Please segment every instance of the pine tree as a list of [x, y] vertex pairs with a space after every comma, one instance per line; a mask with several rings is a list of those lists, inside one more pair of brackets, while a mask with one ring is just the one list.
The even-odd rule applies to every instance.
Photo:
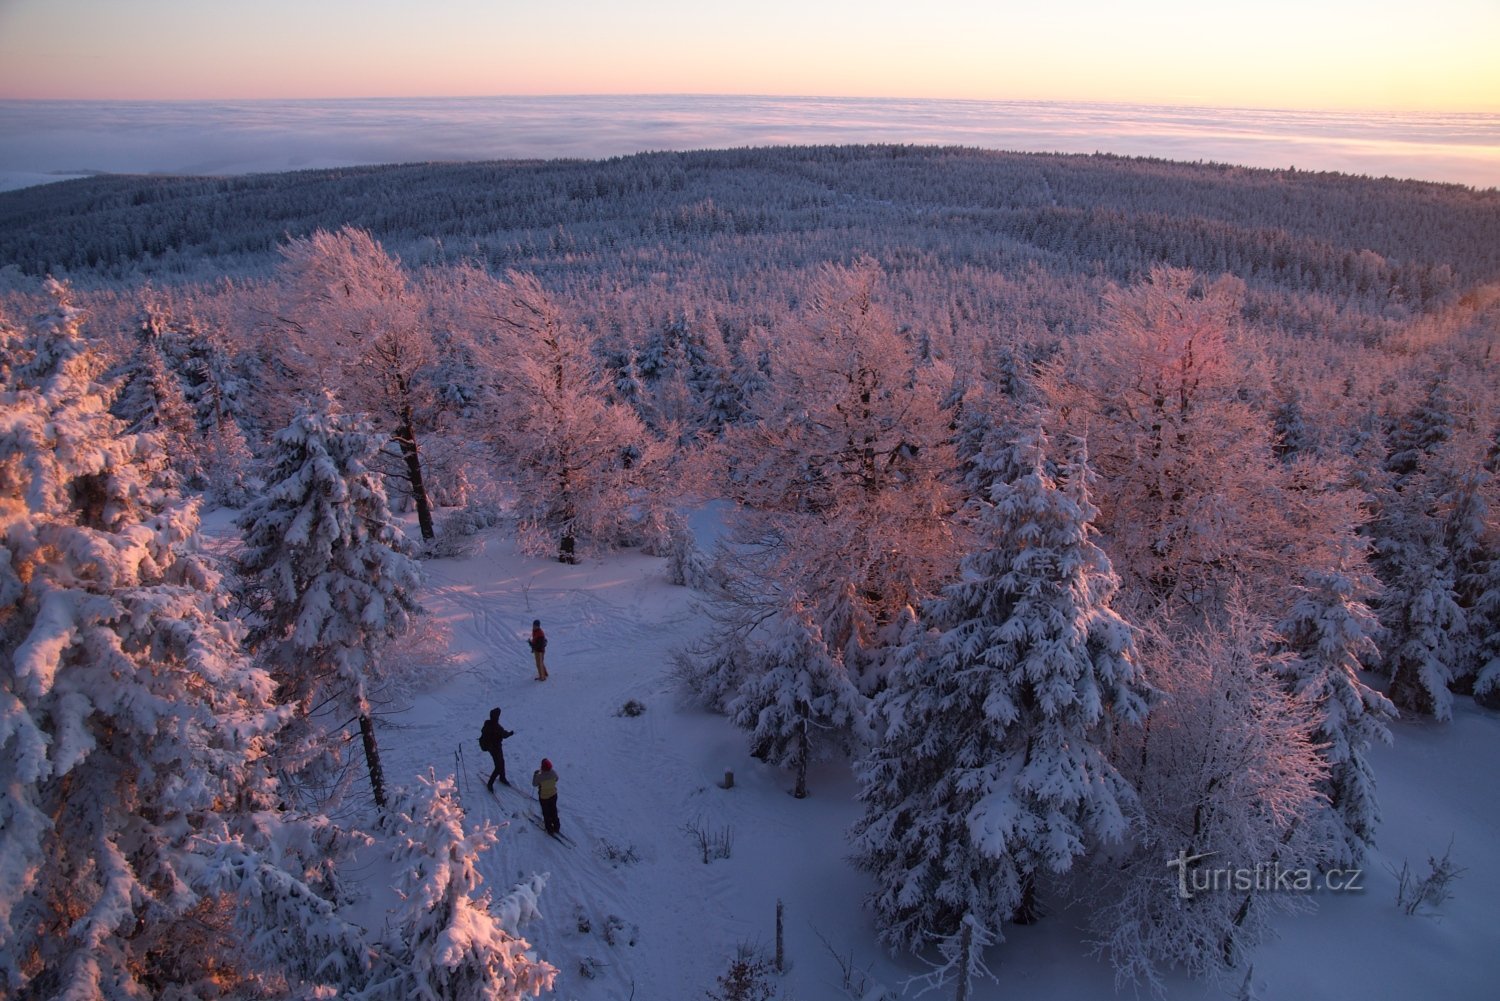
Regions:
[[338, 412], [331, 396], [302, 412], [273, 439], [265, 492], [237, 519], [246, 543], [238, 565], [249, 616], [249, 642], [277, 680], [279, 701], [296, 707], [302, 725], [294, 730], [300, 747], [290, 766], [296, 770], [322, 759], [311, 777], [316, 783], [336, 769], [343, 757], [319, 721], [332, 714], [337, 729], [351, 715], [358, 720], [374, 797], [383, 806], [384, 792], [369, 698], [382, 643], [410, 628], [421, 574], [399, 529], [393, 524], [379, 478], [369, 467], [381, 444], [367, 424]]
[[1397, 714], [1394, 706], [1382, 695], [1363, 684], [1357, 672], [1375, 663], [1379, 653], [1373, 638], [1379, 634], [1379, 621], [1362, 599], [1373, 591], [1374, 581], [1362, 572], [1343, 569], [1307, 572], [1297, 600], [1277, 630], [1294, 656], [1278, 665], [1294, 694], [1314, 706], [1318, 726], [1312, 735], [1329, 770], [1323, 788], [1335, 821], [1336, 838], [1329, 861], [1341, 865], [1358, 864], [1373, 842], [1379, 818], [1374, 779], [1366, 754], [1375, 741], [1392, 742], [1386, 722]]
[[1046, 437], [1040, 433], [1020, 446], [1029, 458], [1025, 473], [1010, 483], [997, 483], [979, 528], [981, 548], [964, 561], [962, 581], [946, 587], [926, 615], [936, 634], [907, 647], [889, 688], [876, 698], [873, 727], [883, 735], [858, 768], [864, 814], [854, 829], [854, 860], [877, 877], [872, 901], [883, 940], [915, 950], [956, 933], [967, 914], [993, 932], [1006, 920], [1035, 918], [1037, 879], [1066, 871], [1096, 844], [1121, 838], [1137, 795], [1109, 759], [1108, 746], [1115, 728], [1142, 722], [1151, 696], [1134, 663], [1133, 629], [1108, 606], [1118, 584], [1105, 555], [1091, 539], [1094, 509], [1088, 498], [1086, 463], [1078, 459], [1048, 471]]
[[[19, 999], [214, 995], [240, 982], [342, 985], [364, 965], [360, 937], [303, 874], [317, 863], [299, 851], [298, 833], [313, 825], [274, 809], [277, 790], [266, 769], [266, 755], [283, 717], [271, 702], [272, 681], [241, 654], [237, 631], [221, 615], [224, 593], [214, 568], [194, 551], [197, 506], [161, 489], [159, 455], [150, 435], [128, 435], [107, 409], [108, 390], [97, 380], [104, 365], [84, 344], [66, 287], [52, 282], [55, 306], [24, 335], [0, 399], [0, 675], [0, 968], [0, 994]], [[297, 928], [295, 944], [274, 935]]]

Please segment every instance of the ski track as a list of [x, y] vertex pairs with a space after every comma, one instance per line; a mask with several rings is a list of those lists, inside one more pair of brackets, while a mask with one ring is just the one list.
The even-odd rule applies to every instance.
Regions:
[[[662, 559], [615, 553], [605, 563], [569, 566], [518, 557], [503, 528], [482, 532], [477, 556], [425, 562], [424, 608], [451, 629], [450, 648], [459, 657], [458, 669], [379, 720], [376, 730], [389, 783], [408, 784], [418, 775], [452, 776], [468, 822], [497, 824], [498, 843], [476, 861], [486, 890], [498, 900], [533, 872], [549, 877], [539, 900], [540, 918], [517, 930], [558, 972], [554, 991], [544, 997], [564, 1001], [616, 1001], [702, 997], [740, 943], [766, 946], [766, 916], [737, 913], [735, 902], [746, 876], [724, 859], [704, 864], [693, 827], [732, 832], [749, 802], [720, 790], [721, 762], [696, 761], [664, 735], [660, 720], [680, 710], [669, 674], [673, 646], [696, 632], [693, 591], [667, 584]], [[560, 774], [560, 818], [574, 848], [551, 839], [526, 814], [539, 812], [529, 778], [543, 756], [552, 758]], [[516, 733], [505, 744], [509, 789], [485, 790], [491, 759], [476, 746], [479, 728], [492, 705], [503, 707], [502, 722]], [[238, 531], [221, 516], [204, 528], [205, 549], [221, 559], [238, 547]], [[537, 617], [547, 630], [549, 681], [537, 683], [526, 639]], [[633, 698], [647, 707], [641, 716], [622, 717], [620, 707]]]
[[[733, 913], [734, 880], [722, 860], [704, 865], [690, 824], [721, 829], [732, 822], [732, 800], [717, 800], [713, 773], [667, 741], [657, 720], [678, 710], [668, 673], [671, 649], [693, 616], [691, 591], [666, 583], [661, 559], [616, 555], [608, 564], [570, 566], [525, 560], [523, 573], [505, 574], [518, 558], [506, 552], [492, 576], [458, 561], [429, 561], [424, 606], [453, 629], [452, 648], [469, 656], [468, 664], [439, 688], [418, 697], [420, 721], [398, 725], [403, 732], [392, 748], [397, 782], [431, 767], [440, 777], [458, 771], [455, 784], [469, 821], [501, 824], [497, 846], [477, 861], [486, 889], [498, 898], [533, 871], [549, 875], [540, 903], [542, 918], [518, 930], [558, 972], [553, 998], [581, 1001], [698, 997], [721, 971], [723, 956], [751, 937], [750, 921]], [[559, 805], [562, 828], [576, 848], [552, 840], [526, 816], [539, 811], [529, 778], [543, 756], [551, 758], [560, 775]], [[491, 704], [503, 707], [502, 722], [516, 734], [504, 744], [510, 788], [484, 789], [491, 761], [477, 746], [477, 732]], [[549, 636], [547, 682], [537, 682], [526, 639], [534, 618], [541, 618]], [[620, 707], [633, 698], [647, 707], [640, 717], [619, 716]], [[510, 547], [497, 533], [484, 533], [488, 549]], [[659, 960], [663, 950], [681, 958], [667, 965]]]

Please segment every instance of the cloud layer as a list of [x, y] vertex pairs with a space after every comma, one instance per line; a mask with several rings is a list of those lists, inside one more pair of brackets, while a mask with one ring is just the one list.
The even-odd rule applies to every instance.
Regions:
[[1025, 151], [1092, 152], [1415, 178], [1488, 187], [1500, 186], [1500, 114], [1355, 114], [1024, 102], [685, 96], [582, 96], [230, 102], [126, 102], [0, 101], [0, 187], [17, 187], [81, 173], [231, 174], [397, 162], [616, 156], [648, 150], [680, 150], [785, 144], [900, 143], [955, 145]]

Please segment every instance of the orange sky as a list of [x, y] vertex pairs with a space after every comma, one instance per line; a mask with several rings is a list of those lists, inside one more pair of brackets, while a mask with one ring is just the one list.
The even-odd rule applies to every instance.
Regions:
[[1253, 6], [1200, 0], [1083, 0], [1048, 6], [1004, 0], [903, 0], [762, 0], [754, 6], [683, 0], [554, 0], [546, 4], [508, 0], [263, 0], [244, 4], [191, 0], [0, 0], [0, 98], [193, 99], [621, 93], [785, 94], [1121, 102], [1281, 108], [1500, 112], [1500, 0], [1433, 0], [1417, 5], [1386, 0], [1266, 0]]

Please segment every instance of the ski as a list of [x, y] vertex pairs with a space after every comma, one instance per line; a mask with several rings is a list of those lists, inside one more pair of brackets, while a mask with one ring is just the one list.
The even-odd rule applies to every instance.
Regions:
[[546, 832], [545, 824], [542, 818], [536, 813], [528, 812], [527, 815], [536, 825], [551, 837], [570, 848], [577, 848], [576, 843], [568, 836], [559, 832], [556, 833]]

